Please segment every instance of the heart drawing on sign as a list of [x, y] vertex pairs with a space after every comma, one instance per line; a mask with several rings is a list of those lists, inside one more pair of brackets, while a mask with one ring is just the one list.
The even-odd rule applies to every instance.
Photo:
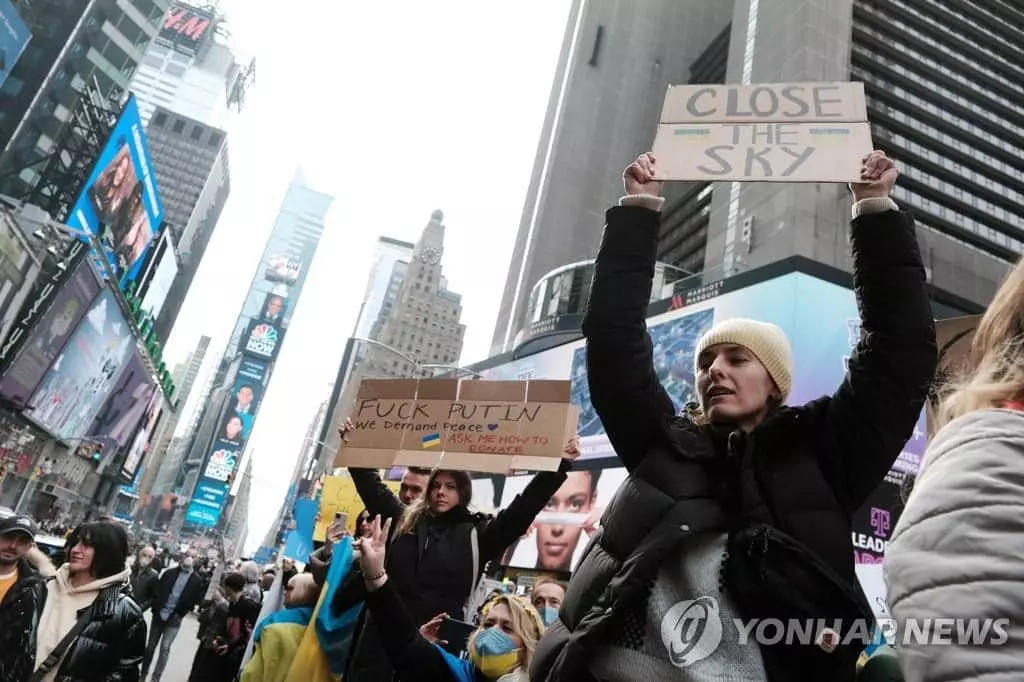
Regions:
[[497, 430], [498, 428], [498, 424], [488, 424], [487, 426], [488, 430], [493, 431]]

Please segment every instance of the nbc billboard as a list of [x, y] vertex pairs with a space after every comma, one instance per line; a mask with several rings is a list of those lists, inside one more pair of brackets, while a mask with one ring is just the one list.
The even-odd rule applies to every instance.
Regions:
[[68, 225], [96, 235], [102, 242], [108, 259], [122, 282], [136, 280], [144, 257], [163, 221], [164, 212], [136, 99], [132, 95], [127, 103], [68, 218]]
[[279, 322], [272, 322], [257, 318], [251, 321], [241, 341], [241, 351], [245, 355], [271, 362], [276, 358], [283, 340], [284, 331]]

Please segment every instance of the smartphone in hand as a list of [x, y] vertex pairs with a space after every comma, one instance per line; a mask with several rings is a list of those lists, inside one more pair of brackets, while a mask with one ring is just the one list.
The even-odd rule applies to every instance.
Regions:
[[334, 519], [326, 531], [327, 539], [331, 542], [337, 542], [343, 536], [348, 524], [348, 514], [344, 512], [337, 512]]

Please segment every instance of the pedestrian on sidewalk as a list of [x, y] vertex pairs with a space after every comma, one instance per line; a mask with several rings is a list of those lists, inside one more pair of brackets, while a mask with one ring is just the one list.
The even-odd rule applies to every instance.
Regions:
[[130, 573], [126, 564], [130, 551], [128, 537], [122, 525], [116, 522], [85, 523], [73, 531], [68, 540], [68, 561], [58, 569], [54, 578], [48, 581], [44, 606], [39, 619], [35, 663], [35, 676], [43, 682], [138, 682], [146, 643], [146, 625], [140, 608], [126, 592]]
[[225, 576], [222, 589], [228, 603], [222, 634], [214, 635], [209, 647], [196, 655], [188, 682], [232, 682], [239, 674], [239, 670], [244, 653], [257, 622], [260, 611], [260, 604], [245, 595], [246, 579], [238, 573], [231, 573]]
[[[820, 641], [741, 642], [735, 620], [772, 619], [786, 623], [836, 619], [864, 625], [875, 621], [855, 575], [850, 519], [891, 468], [918, 421], [936, 364], [935, 329], [913, 220], [889, 197], [898, 174], [894, 163], [879, 151], [865, 157], [861, 183], [854, 184], [851, 229], [854, 286], [863, 332], [836, 393], [798, 407], [785, 406], [793, 383], [793, 358], [788, 338], [778, 326], [751, 319], [722, 319], [701, 337], [692, 354], [699, 402], [680, 414], [654, 372], [652, 343], [645, 327], [664, 204], [654, 155], [643, 154], [623, 172], [626, 196], [609, 211], [583, 327], [590, 397], [610, 441], [629, 474], [605, 513], [604, 521], [573, 576], [557, 621], [545, 633], [530, 669], [533, 682], [763, 680], [852, 682], [865, 641], [839, 641], [822, 630]], [[686, 624], [703, 614], [699, 640]]]
[[131, 569], [130, 585], [133, 597], [144, 613], [151, 607], [159, 582], [159, 575], [152, 565], [155, 555], [154, 550], [148, 546], [142, 546], [138, 551]]
[[[938, 431], [929, 446], [903, 512], [888, 545], [883, 569], [888, 587], [888, 600], [899, 634], [898, 654], [907, 682], [931, 682], [973, 679], [1024, 679], [1024, 636], [1019, 628], [1024, 618], [1021, 586], [1024, 582], [1024, 538], [1019, 527], [1024, 516], [1024, 262], [1022, 258], [1005, 279], [974, 332], [968, 361], [961, 374], [940, 390], [941, 401], [936, 412]], [[940, 622], [951, 622], [954, 632], [985, 632], [980, 641], [902, 636], [935, 622], [934, 634]]]
[[45, 554], [35, 546], [36, 525], [30, 517], [16, 515], [0, 521], [0, 680], [7, 682], [26, 682], [32, 674], [37, 637], [37, 625], [46, 594], [46, 579], [53, 576], [55, 569]]
[[166, 667], [172, 646], [179, 632], [183, 618], [187, 616], [203, 598], [204, 594], [202, 580], [195, 570], [195, 552], [189, 549], [183, 556], [180, 564], [165, 571], [160, 577], [152, 602], [152, 618], [142, 671], [144, 677], [150, 668], [154, 655], [158, 657], [152, 673], [152, 682], [159, 682]]

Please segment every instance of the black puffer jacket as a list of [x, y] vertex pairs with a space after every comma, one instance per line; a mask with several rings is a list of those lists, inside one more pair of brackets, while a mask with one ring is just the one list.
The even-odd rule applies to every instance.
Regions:
[[137, 564], [132, 569], [130, 581], [132, 596], [143, 612], [149, 609], [155, 596], [159, 580], [159, 574], [150, 566], [142, 567]]
[[[651, 341], [644, 328], [660, 223], [657, 212], [637, 206], [610, 209], [584, 328], [591, 398], [614, 448], [631, 474], [609, 507], [570, 584], [558, 621], [546, 632], [532, 662], [531, 681], [572, 682], [591, 680], [587, 665], [597, 651], [621, 633], [625, 611], [643, 608], [659, 567], [687, 535], [704, 531], [730, 533], [730, 548], [721, 578], [744, 618], [803, 615], [802, 608], [816, 617], [871, 617], [855, 577], [850, 517], [885, 475], [913, 431], [935, 368], [936, 346], [923, 269], [911, 217], [896, 211], [863, 215], [852, 221], [854, 283], [862, 318], [863, 338], [849, 361], [849, 370], [837, 392], [800, 407], [780, 409], [750, 433], [721, 433], [677, 416], [653, 369]], [[844, 648], [830, 656], [818, 647], [762, 647], [762, 655], [770, 681], [853, 680], [855, 652]]]
[[124, 593], [123, 584], [114, 584], [103, 589], [92, 604], [90, 620], [81, 634], [65, 655], [58, 669], [55, 682], [138, 682], [147, 639], [147, 628], [141, 610], [134, 600]]
[[19, 579], [7, 593], [0, 605], [0, 679], [4, 682], [21, 682], [29, 679], [34, 668], [34, 656], [36, 647], [38, 618], [42, 610], [45, 593], [45, 579], [31, 562], [23, 559], [18, 564]]
[[[392, 538], [387, 555], [387, 568], [390, 580], [406, 605], [415, 622], [422, 624], [443, 612], [457, 619], [462, 619], [462, 609], [487, 562], [501, 556], [507, 546], [519, 539], [529, 528], [535, 518], [565, 481], [570, 464], [565, 460], [558, 472], [540, 472], [509, 505], [495, 516], [471, 513], [462, 505], [438, 516], [426, 512], [412, 532]], [[371, 622], [363, 631], [345, 679], [354, 682], [389, 679], [390, 665]], [[396, 526], [404, 510], [404, 506], [373, 470], [350, 469], [355, 485], [370, 514], [393, 519]], [[471, 539], [474, 528], [477, 533], [478, 559], [474, 575]]]

